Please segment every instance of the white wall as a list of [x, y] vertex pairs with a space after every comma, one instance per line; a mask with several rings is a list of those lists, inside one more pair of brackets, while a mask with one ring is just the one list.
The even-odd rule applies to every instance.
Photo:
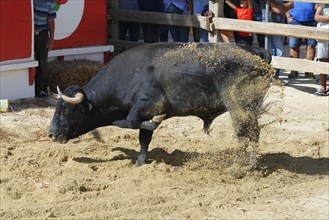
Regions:
[[22, 98], [29, 98], [34, 97], [34, 85], [29, 85], [29, 72], [28, 68], [22, 68], [24, 69], [9, 70], [0, 72], [0, 99], [7, 99], [12, 100]]

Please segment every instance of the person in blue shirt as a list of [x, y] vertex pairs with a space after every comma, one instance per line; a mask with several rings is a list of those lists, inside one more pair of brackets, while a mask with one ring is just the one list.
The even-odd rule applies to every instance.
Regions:
[[[209, 1], [210, 0], [193, 0], [193, 14], [198, 15], [208, 16], [208, 12], [206, 15], [206, 11], [208, 11], [209, 5], [208, 7]], [[201, 33], [205, 31], [208, 38], [208, 31], [205, 30], [200, 28], [193, 28], [193, 34], [194, 42], [200, 42], [209, 41], [206, 39], [202, 39], [201, 37]]]
[[[140, 28], [140, 23], [127, 21], [119, 21], [119, 39], [122, 40], [126, 40], [133, 41], [137, 42], [139, 40]], [[119, 3], [119, 9], [128, 10], [139, 10], [138, 4], [138, 0], [120, 0]], [[128, 37], [127, 35], [128, 32]]]
[[[268, 20], [269, 22], [280, 23], [284, 24], [286, 19], [285, 13], [293, 7], [293, 3], [291, 2], [286, 2], [282, 0], [270, 0], [269, 4], [270, 8], [270, 10]], [[269, 38], [270, 47], [272, 52], [272, 55], [282, 57], [284, 54], [284, 37], [282, 36], [274, 35], [270, 35]], [[276, 69], [276, 73], [275, 76], [278, 80], [279, 79], [280, 73], [280, 69]]]
[[[141, 25], [143, 33], [144, 41], [146, 43], [155, 43], [160, 41], [160, 26], [159, 24], [155, 24], [143, 23]], [[163, 12], [163, 4], [162, 0], [138, 0], [139, 8], [140, 11], [157, 12]]]
[[[265, 15], [265, 2], [262, 0], [252, 0], [252, 7], [254, 11], [253, 18], [254, 21], [263, 22], [264, 18], [263, 11]], [[264, 48], [265, 46], [265, 36], [266, 35], [257, 33], [257, 39], [259, 47]]]
[[[314, 18], [317, 7], [316, 3], [302, 2], [293, 2], [293, 8], [289, 10], [286, 14], [288, 24], [292, 25], [309, 26], [315, 27], [316, 23]], [[294, 37], [289, 37], [290, 57], [295, 58], [300, 58], [300, 47], [302, 39]], [[315, 52], [316, 40], [312, 39], [306, 39], [306, 44], [307, 48], [306, 57], [307, 60], [314, 60]], [[289, 79], [298, 77], [298, 71], [292, 70], [289, 76], [288, 75]], [[309, 72], [305, 72], [305, 78], [314, 78], [314, 74]]]
[[[174, 0], [170, 1], [165, 1], [164, 4], [164, 11], [167, 13], [174, 13], [168, 9], [175, 8], [177, 12], [181, 10], [181, 14], [188, 15], [192, 15], [193, 13], [193, 4], [192, 0]], [[169, 29], [172, 36], [174, 42], [188, 42], [189, 32], [190, 27], [174, 26], [169, 26]]]
[[38, 62], [38, 67], [36, 68], [35, 81], [35, 97], [41, 97], [46, 96], [45, 68], [48, 61], [48, 51], [52, 50], [54, 41], [55, 25], [56, 12], [55, 5], [55, 0], [33, 0], [34, 22], [34, 54], [35, 58]]

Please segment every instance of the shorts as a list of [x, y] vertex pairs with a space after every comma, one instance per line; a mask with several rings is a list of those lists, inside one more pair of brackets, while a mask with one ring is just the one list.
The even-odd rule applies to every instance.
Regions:
[[[291, 48], [295, 48], [300, 46], [301, 44], [301, 40], [303, 39], [294, 37], [289, 37], [289, 47]], [[290, 21], [292, 22], [287, 23], [293, 25], [306, 26], [311, 26], [315, 27], [315, 22], [313, 21], [299, 22], [295, 20]], [[317, 43], [317, 41], [313, 39], [306, 39], [306, 45], [309, 46], [315, 46]]]
[[318, 42], [316, 50], [316, 58], [319, 59], [329, 58], [329, 52], [328, 47], [329, 49], [329, 44], [327, 43]]

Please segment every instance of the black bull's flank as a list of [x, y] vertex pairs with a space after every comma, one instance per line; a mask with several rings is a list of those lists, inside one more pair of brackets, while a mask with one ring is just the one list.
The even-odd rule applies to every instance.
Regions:
[[251, 143], [258, 143], [260, 131], [257, 119], [260, 107], [273, 79], [273, 69], [269, 64], [271, 60], [271, 54], [266, 50], [242, 45], [202, 43], [161, 43], [140, 46], [126, 51], [118, 55], [85, 86], [70, 86], [62, 93], [58, 88], [58, 94], [53, 94], [59, 98], [49, 131], [49, 137], [58, 142], [64, 143], [85, 133], [102, 126], [114, 125], [123, 128], [140, 129], [139, 136], [141, 150], [136, 165], [141, 165], [145, 163], [149, 144], [150, 144], [153, 132], [162, 121], [173, 116], [196, 116], [204, 120], [204, 130], [207, 132], [210, 125], [217, 116], [229, 111], [238, 140], [240, 145], [246, 148]]

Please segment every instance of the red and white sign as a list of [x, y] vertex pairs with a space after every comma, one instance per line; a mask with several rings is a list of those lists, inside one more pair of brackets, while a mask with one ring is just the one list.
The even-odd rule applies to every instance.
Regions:
[[91, 46], [102, 45], [106, 45], [107, 41], [107, 4], [106, 0], [55, 0], [60, 4], [57, 4], [57, 17], [55, 21], [55, 36], [54, 49], [58, 49], [71, 48]]
[[3, 61], [25, 59], [32, 59], [33, 53], [32, 33], [33, 27], [33, 19], [32, 0], [0, 0], [0, 62]]

